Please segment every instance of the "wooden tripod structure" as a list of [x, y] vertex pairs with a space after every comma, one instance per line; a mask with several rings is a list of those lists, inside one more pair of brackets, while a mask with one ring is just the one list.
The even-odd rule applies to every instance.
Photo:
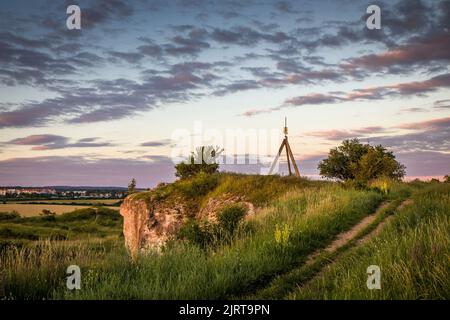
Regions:
[[291, 177], [292, 173], [291, 167], [291, 163], [292, 161], [292, 165], [295, 172], [295, 176], [300, 177], [300, 174], [296, 163], [291, 149], [288, 140], [288, 136], [287, 119], [285, 116], [284, 136], [285, 134], [285, 136], [280, 146], [278, 153], [273, 162], [271, 166], [268, 174], [271, 175], [276, 164], [284, 148], [286, 149], [287, 162], [288, 166], [289, 174]]

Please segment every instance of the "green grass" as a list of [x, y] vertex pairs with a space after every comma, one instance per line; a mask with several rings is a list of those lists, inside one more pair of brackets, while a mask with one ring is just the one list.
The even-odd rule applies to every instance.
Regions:
[[[175, 246], [166, 250], [163, 255], [152, 254], [140, 257], [134, 264], [124, 258], [107, 263], [104, 267], [93, 271], [99, 278], [75, 294], [63, 295], [63, 298], [89, 299], [93, 298], [108, 299], [215, 299], [224, 298], [250, 289], [267, 279], [292, 267], [317, 248], [327, 245], [336, 234], [346, 229], [367, 214], [373, 211], [382, 199], [377, 193], [362, 191], [348, 191], [335, 187], [325, 187], [318, 190], [304, 190], [293, 192], [281, 198], [271, 207], [264, 210], [252, 223], [249, 229], [255, 231], [242, 233], [229, 245], [225, 245], [214, 251], [206, 252], [195, 246], [189, 245]], [[280, 246], [275, 240], [275, 223], [284, 223], [290, 226], [291, 232], [287, 246]]]
[[404, 197], [391, 201], [387, 206], [378, 210], [377, 211], [375, 219], [366, 227], [357, 234], [356, 234], [354, 238], [335, 251], [331, 252], [322, 252], [309, 264], [302, 264], [286, 273], [274, 278], [269, 285], [250, 294], [235, 297], [239, 299], [261, 299], [268, 300], [283, 299], [287, 294], [301, 284], [306, 282], [318, 273], [321, 269], [334, 260], [343, 252], [355, 245], [357, 241], [375, 229], [382, 220], [393, 214], [397, 208], [405, 198], [406, 194], [405, 193]]
[[[411, 192], [421, 189], [423, 185], [398, 184], [392, 185], [388, 194], [372, 190], [356, 190], [328, 182], [318, 182], [295, 178], [226, 174], [219, 174], [212, 177], [202, 177], [178, 182], [147, 192], [138, 193], [132, 196], [143, 200], [174, 201], [190, 198], [198, 208], [210, 197], [219, 197], [225, 194], [245, 196], [245, 200], [256, 203], [257, 213], [251, 218], [240, 221], [238, 212], [229, 215], [233, 231], [227, 241], [204, 247], [185, 241], [170, 241], [161, 253], [149, 252], [132, 261], [125, 249], [122, 235], [122, 219], [117, 211], [105, 209], [84, 209], [54, 217], [34, 217], [26, 218], [6, 215], [0, 219], [0, 298], [15, 299], [212, 299], [245, 297], [254, 293], [266, 292], [265, 298], [280, 298], [291, 292], [290, 298], [410, 298], [449, 298], [442, 288], [449, 288], [447, 268], [449, 241], [444, 231], [448, 230], [449, 188], [439, 184], [426, 192], [419, 192], [415, 198], [415, 204], [396, 215], [391, 225], [378, 237], [359, 248], [347, 246], [336, 256], [324, 256], [309, 268], [299, 268], [310, 254], [330, 244], [338, 234], [349, 229], [367, 215], [373, 213], [382, 201], [391, 200], [391, 205], [383, 211], [375, 222], [358, 236], [363, 235], [373, 229], [382, 218], [393, 213], [394, 208]], [[364, 290], [367, 277], [365, 271], [369, 264], [394, 263], [387, 269], [382, 265], [382, 281], [389, 281], [386, 269], [391, 272], [396, 282], [390, 294], [383, 283], [383, 289], [379, 292]], [[82, 271], [81, 290], [73, 292], [65, 288], [65, 269], [72, 264], [80, 265]], [[329, 260], [336, 258], [337, 262], [323, 275], [327, 282], [312, 281], [307, 290], [294, 291], [296, 281], [310, 280]], [[411, 268], [419, 273], [418, 279], [414, 278]], [[264, 291], [268, 284], [274, 291]]]
[[[334, 264], [330, 265], [321, 276], [316, 278], [306, 286], [291, 293], [288, 297], [292, 299], [450, 299], [450, 293], [450, 184], [437, 184], [417, 193], [413, 198], [413, 204], [406, 207], [393, 217], [392, 223], [388, 224], [379, 235], [362, 246], [350, 250]], [[381, 290], [368, 290], [366, 286], [367, 277], [366, 270], [369, 265], [378, 265], [381, 269]]]
[[333, 184], [325, 181], [313, 181], [303, 178], [289, 177], [254, 175], [250, 175], [231, 173], [218, 173], [211, 175], [202, 175], [184, 180], [178, 180], [172, 184], [168, 184], [150, 191], [137, 193], [133, 197], [137, 199], [149, 201], [153, 199], [159, 201], [178, 201], [180, 197], [186, 200], [193, 200], [199, 205], [203, 204], [208, 197], [218, 197], [225, 194], [240, 196], [244, 196], [246, 200], [251, 202], [258, 207], [267, 206], [273, 200], [290, 190], [294, 188], [315, 187]]
[[21, 300], [28, 299], [41, 300], [50, 298], [58, 292], [65, 290], [66, 276], [65, 271], [68, 266], [74, 264], [79, 265], [83, 270], [95, 268], [97, 264], [102, 262], [110, 253], [119, 254], [123, 257], [127, 256], [122, 244], [122, 242], [112, 241], [85, 240], [81, 241], [60, 241], [40, 240], [20, 246], [9, 246], [7, 249], [0, 252], [0, 299], [17, 299]]
[[[224, 298], [244, 292], [285, 271], [297, 264], [317, 248], [326, 246], [336, 234], [344, 230], [375, 209], [382, 199], [380, 194], [370, 191], [345, 190], [332, 184], [324, 184], [320, 187], [295, 189], [274, 202], [270, 207], [261, 210], [255, 218], [242, 225], [231, 242], [210, 250], [203, 250], [197, 246], [183, 243], [173, 243], [166, 248], [163, 254], [150, 253], [133, 262], [123, 249], [123, 244], [106, 249], [104, 243], [98, 242], [101, 254], [94, 254], [90, 245], [81, 244], [74, 247], [70, 242], [60, 241], [54, 248], [50, 243], [37, 253], [28, 247], [6, 251], [7, 257], [0, 260], [9, 262], [1, 267], [6, 270], [7, 296], [11, 298], [102, 299], [211, 299]], [[82, 270], [82, 290], [75, 292], [68, 292], [64, 287], [65, 268], [70, 264], [79, 264]], [[275, 240], [275, 224], [285, 224], [289, 226], [290, 234], [287, 243], [282, 245]], [[78, 219], [82, 221], [90, 216], [79, 213]], [[54, 256], [60, 256], [61, 260], [53, 262]]]
[[60, 215], [52, 216], [20, 217], [14, 215], [2, 214], [3, 219], [0, 219], [0, 249], [8, 244], [12, 245], [18, 242], [23, 243], [30, 241], [46, 239], [63, 240], [72, 240], [92, 238], [101, 238], [112, 237], [119, 238], [122, 234], [122, 218], [117, 210], [113, 210], [106, 208], [101, 207], [82, 209]]

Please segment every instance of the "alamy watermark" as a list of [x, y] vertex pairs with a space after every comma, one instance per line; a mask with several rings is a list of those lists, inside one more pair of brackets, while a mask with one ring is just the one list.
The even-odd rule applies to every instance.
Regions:
[[67, 276], [66, 285], [67, 289], [72, 290], [76, 289], [77, 290], [81, 289], [81, 270], [79, 266], [75, 265], [71, 265], [67, 267], [66, 272]]
[[[278, 151], [282, 138], [281, 129], [229, 128], [222, 130], [211, 128], [204, 128], [202, 121], [195, 121], [193, 125], [192, 129], [184, 128], [175, 129], [172, 133], [171, 138], [171, 152], [170, 156], [173, 163], [179, 163], [185, 161], [189, 161], [192, 152], [202, 146], [217, 146], [217, 150], [221, 150], [213, 156], [204, 153], [203, 157], [194, 157], [194, 163], [201, 164], [202, 162], [211, 163], [217, 163], [221, 165], [252, 165], [258, 168], [260, 174], [267, 174], [274, 158]], [[209, 152], [211, 148], [204, 148], [205, 152]], [[278, 172], [278, 164], [273, 172]]]
[[[66, 21], [66, 25], [69, 30], [81, 30], [81, 8], [77, 5], [69, 5], [66, 10], [66, 14], [69, 15]], [[377, 5], [369, 5], [366, 10], [366, 13], [371, 15], [366, 19], [366, 25], [369, 30], [377, 30], [381, 29], [381, 8]]]
[[377, 5], [371, 5], [367, 8], [366, 13], [371, 15], [366, 19], [366, 25], [369, 30], [374, 30], [374, 29], [378, 30], [381, 29], [381, 8]]
[[381, 270], [379, 266], [375, 265], [370, 265], [367, 269], [368, 278], [367, 279], [367, 288], [370, 290], [377, 289], [381, 289]]
[[67, 7], [66, 12], [69, 16], [68, 16], [66, 21], [66, 25], [69, 30], [80, 30], [81, 28], [81, 10], [79, 6], [77, 5], [71, 5]]

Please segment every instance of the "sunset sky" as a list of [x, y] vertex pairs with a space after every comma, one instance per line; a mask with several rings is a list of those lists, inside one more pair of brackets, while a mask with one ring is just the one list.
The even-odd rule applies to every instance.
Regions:
[[[182, 129], [192, 132], [196, 122], [219, 132], [238, 129], [282, 130], [285, 115], [289, 122], [289, 139], [302, 175], [318, 178], [317, 165], [330, 149], [340, 144], [343, 139], [358, 137], [361, 141], [388, 146], [406, 167], [408, 177], [440, 177], [450, 172], [450, 1], [260, 1], [193, 0], [165, 1], [100, 0], [96, 1], [2, 0], [0, 6], [0, 185], [43, 186], [47, 185], [124, 186], [135, 176], [139, 187], [150, 187], [161, 181], [174, 180], [171, 152], [173, 132]], [[371, 3], [381, 7], [381, 30], [369, 30], [366, 26], [366, 9]], [[81, 7], [81, 30], [67, 30], [66, 7], [75, 3]], [[255, 164], [223, 165], [226, 170], [255, 172]], [[276, 150], [281, 140], [269, 142]]]

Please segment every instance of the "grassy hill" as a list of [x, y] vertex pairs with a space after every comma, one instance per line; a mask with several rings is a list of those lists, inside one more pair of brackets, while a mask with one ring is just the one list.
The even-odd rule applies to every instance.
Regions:
[[[197, 299], [242, 298], [379, 298], [449, 298], [450, 274], [448, 267], [449, 247], [447, 234], [450, 209], [450, 185], [441, 183], [390, 183], [388, 188], [356, 189], [329, 182], [313, 181], [291, 177], [222, 174], [202, 175], [133, 195], [148, 201], [190, 201], [193, 210], [199, 210], [207, 200], [225, 194], [239, 195], [256, 205], [256, 213], [252, 218], [241, 221], [234, 233], [205, 247], [190, 241], [173, 240], [165, 246], [162, 253], [149, 252], [132, 261], [125, 249], [121, 235], [121, 216], [116, 212], [104, 209], [85, 209], [55, 217], [24, 218], [0, 216], [0, 238], [2, 242], [0, 265], [4, 285], [0, 292], [7, 299]], [[391, 288], [377, 293], [365, 289], [367, 265], [379, 263], [383, 270], [383, 288]], [[324, 250], [344, 233], [375, 212], [374, 220], [336, 251], [330, 252]], [[65, 288], [65, 269], [72, 264], [80, 265], [82, 272], [82, 289], [72, 292]], [[384, 222], [383, 229], [363, 243], [358, 241], [371, 234]], [[414, 205], [401, 205], [407, 199], [412, 199]], [[317, 256], [313, 263], [308, 262]]]

